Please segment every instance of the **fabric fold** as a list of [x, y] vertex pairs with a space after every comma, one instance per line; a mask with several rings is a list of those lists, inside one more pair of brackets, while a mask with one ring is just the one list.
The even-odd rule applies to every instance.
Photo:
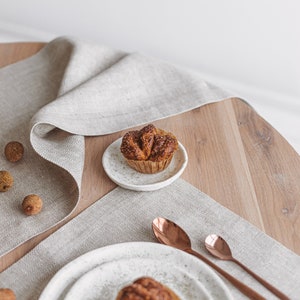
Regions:
[[[52, 41], [34, 56], [0, 70], [0, 97], [2, 104], [6, 109], [0, 111], [0, 120], [3, 131], [0, 141], [3, 147], [9, 140], [18, 140], [25, 145], [26, 155], [22, 162], [13, 166], [2, 157], [1, 161], [3, 169], [14, 170], [16, 185], [12, 190], [1, 195], [0, 207], [1, 211], [0, 226], [0, 256], [11, 250], [21, 243], [53, 226], [68, 216], [75, 208], [80, 196], [80, 187], [84, 162], [84, 136], [104, 135], [181, 113], [208, 103], [232, 97], [230, 93], [202, 80], [198, 74], [137, 53], [128, 53], [102, 46], [89, 44], [65, 36]], [[30, 193], [39, 193], [45, 202], [45, 208], [42, 214], [33, 219], [25, 218], [20, 211], [19, 207], [23, 197]]]

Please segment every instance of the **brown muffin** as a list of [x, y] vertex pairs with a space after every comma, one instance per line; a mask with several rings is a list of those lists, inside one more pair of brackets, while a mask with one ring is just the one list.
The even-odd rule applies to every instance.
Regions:
[[181, 300], [171, 289], [150, 277], [141, 277], [133, 282], [133, 283], [121, 289], [118, 294], [116, 300], [174, 300]]
[[130, 131], [123, 136], [120, 149], [129, 166], [142, 173], [152, 174], [163, 170], [167, 168], [171, 161], [175, 152], [178, 148], [178, 143], [177, 139], [173, 134], [157, 128], [153, 124], [149, 124], [140, 130]]

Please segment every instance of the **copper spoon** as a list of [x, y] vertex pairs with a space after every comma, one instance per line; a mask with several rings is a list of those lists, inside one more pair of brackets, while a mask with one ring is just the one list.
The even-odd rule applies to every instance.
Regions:
[[176, 224], [170, 220], [163, 218], [159, 217], [154, 219], [152, 223], [152, 227], [154, 234], [159, 242], [166, 245], [179, 249], [195, 256], [200, 259], [218, 272], [229, 281], [238, 289], [247, 296], [251, 299], [257, 299], [259, 300], [266, 299], [252, 289], [241, 282], [212, 262], [201, 254], [195, 251], [191, 247], [191, 242], [189, 237], [185, 231]]
[[231, 250], [229, 246], [223, 238], [217, 235], [213, 234], [210, 234], [205, 240], [205, 245], [207, 250], [214, 256], [220, 259], [233, 261], [241, 267], [258, 281], [268, 289], [275, 295], [281, 299], [290, 299], [280, 291], [252, 271], [232, 256]]

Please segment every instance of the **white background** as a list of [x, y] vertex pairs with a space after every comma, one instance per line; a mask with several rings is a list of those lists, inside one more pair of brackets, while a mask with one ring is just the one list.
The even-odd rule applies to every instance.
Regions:
[[48, 41], [58, 36], [67, 35], [128, 51], [137, 51], [185, 67], [196, 70], [202, 74], [203, 78], [238, 93], [254, 106], [258, 113], [276, 128], [293, 146], [300, 154], [300, 1], [296, 0], [167, 0], [51, 0], [0, 0], [0, 42], [23, 41]]

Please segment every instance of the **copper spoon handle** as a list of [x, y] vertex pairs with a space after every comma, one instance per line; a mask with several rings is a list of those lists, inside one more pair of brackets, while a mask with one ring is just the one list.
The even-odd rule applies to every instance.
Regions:
[[232, 257], [231, 261], [235, 262], [237, 264], [241, 267], [253, 277], [269, 290], [280, 299], [284, 300], [288, 300], [289, 298], [284, 294], [273, 286], [258, 275], [251, 270], [236, 259]]
[[230, 282], [238, 289], [244, 294], [251, 299], [257, 300], [261, 300], [265, 299], [265, 298], [249, 287], [243, 283], [238, 280], [234, 277], [209, 260], [208, 259], [192, 249], [185, 249], [186, 252], [195, 256], [203, 261], [218, 272]]

